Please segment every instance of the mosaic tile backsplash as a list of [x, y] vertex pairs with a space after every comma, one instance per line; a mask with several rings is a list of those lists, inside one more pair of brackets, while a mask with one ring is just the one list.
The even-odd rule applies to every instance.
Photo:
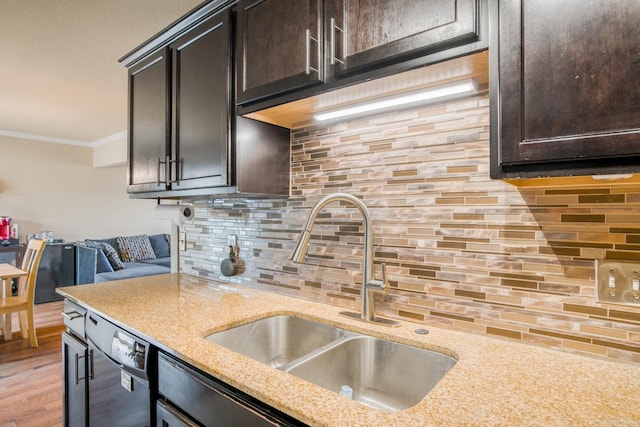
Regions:
[[[640, 308], [595, 303], [594, 259], [640, 260], [640, 185], [518, 187], [489, 177], [489, 97], [480, 95], [435, 106], [424, 107], [347, 122], [292, 130], [291, 148], [291, 197], [280, 199], [251, 199], [233, 198], [196, 201], [195, 219], [185, 225], [189, 250], [180, 254], [180, 271], [298, 296], [359, 311], [360, 307], [363, 225], [358, 210], [337, 203], [327, 206], [317, 221], [305, 265], [287, 260], [312, 206], [324, 195], [342, 191], [358, 196], [368, 207], [373, 219], [376, 275], [380, 277], [380, 263], [386, 263], [390, 289], [376, 297], [377, 314], [601, 357], [640, 363]], [[227, 239], [228, 234], [237, 234], [241, 264], [240, 275], [228, 278], [220, 273], [219, 263], [228, 256]]]

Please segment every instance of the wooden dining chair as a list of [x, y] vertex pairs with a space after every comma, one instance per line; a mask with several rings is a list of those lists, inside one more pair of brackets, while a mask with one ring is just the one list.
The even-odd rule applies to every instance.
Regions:
[[[0, 315], [8, 314], [10, 315], [15, 312], [19, 313], [19, 321], [22, 338], [29, 338], [31, 346], [35, 348], [38, 344], [35, 330], [33, 310], [34, 306], [35, 287], [40, 260], [46, 244], [43, 240], [30, 239], [22, 259], [21, 269], [29, 273], [25, 276], [19, 278], [17, 296], [10, 296], [0, 299]], [[10, 331], [5, 331], [5, 334], [10, 334]]]

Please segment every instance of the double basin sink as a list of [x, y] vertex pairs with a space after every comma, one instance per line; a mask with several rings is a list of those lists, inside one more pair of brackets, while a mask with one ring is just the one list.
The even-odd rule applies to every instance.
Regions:
[[293, 316], [272, 316], [206, 336], [207, 340], [335, 392], [347, 390], [347, 396], [368, 406], [379, 409], [393, 411], [407, 409], [419, 403], [436, 384], [456, 363], [456, 359], [441, 353], [352, 332]]

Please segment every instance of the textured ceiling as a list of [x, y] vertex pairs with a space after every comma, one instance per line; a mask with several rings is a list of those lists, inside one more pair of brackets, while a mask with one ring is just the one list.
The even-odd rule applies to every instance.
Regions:
[[123, 132], [127, 124], [127, 71], [116, 61], [203, 1], [195, 0], [0, 0], [0, 134], [59, 142], [91, 145]]

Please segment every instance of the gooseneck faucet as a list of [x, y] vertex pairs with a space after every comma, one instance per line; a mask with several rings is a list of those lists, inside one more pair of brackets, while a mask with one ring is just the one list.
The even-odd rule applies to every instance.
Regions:
[[364, 239], [363, 262], [363, 282], [361, 291], [362, 309], [360, 318], [363, 320], [370, 321], [376, 321], [374, 301], [374, 291], [384, 291], [387, 285], [385, 264], [382, 264], [382, 280], [375, 280], [373, 272], [373, 239], [371, 222], [371, 217], [367, 208], [361, 200], [352, 195], [344, 193], [335, 193], [326, 196], [319, 200], [312, 209], [294, 250], [289, 260], [299, 263], [303, 263], [307, 253], [313, 227], [319, 214], [326, 205], [335, 201], [341, 201], [349, 203], [357, 208], [361, 213], [364, 219]]

